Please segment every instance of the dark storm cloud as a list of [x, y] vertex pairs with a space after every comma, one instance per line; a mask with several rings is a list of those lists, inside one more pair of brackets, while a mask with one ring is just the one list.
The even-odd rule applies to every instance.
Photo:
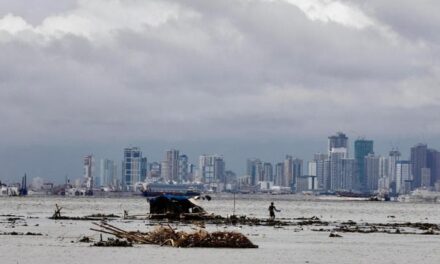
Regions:
[[1, 143], [8, 145], [21, 144], [74, 144], [82, 142], [105, 144], [155, 140], [215, 139], [227, 140], [302, 138], [323, 138], [339, 129], [356, 135], [389, 136], [400, 134], [417, 137], [421, 134], [435, 135], [440, 132], [439, 122], [440, 96], [437, 92], [440, 78], [439, 61], [437, 1], [321, 1], [273, 0], [175, 1], [110, 0], [48, 1], [36, 8], [24, 5], [29, 1], [11, 1], [0, 3], [0, 97]]

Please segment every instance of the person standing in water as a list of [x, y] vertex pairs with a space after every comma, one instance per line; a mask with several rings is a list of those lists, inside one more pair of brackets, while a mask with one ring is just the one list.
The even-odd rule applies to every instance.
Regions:
[[274, 206], [274, 202], [271, 202], [271, 204], [268, 209], [270, 214], [270, 220], [274, 220], [275, 218], [275, 211], [278, 212], [282, 211], [275, 208], [277, 207]]

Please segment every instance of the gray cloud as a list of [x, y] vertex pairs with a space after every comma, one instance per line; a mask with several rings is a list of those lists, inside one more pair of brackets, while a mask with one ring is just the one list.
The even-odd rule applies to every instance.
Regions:
[[[386, 1], [330, 1], [339, 4], [337, 9], [322, 9], [318, 15], [292, 1], [235, 0], [213, 1], [126, 1], [82, 0], [47, 3], [33, 12], [20, 1], [8, 1], [0, 7], [0, 142], [6, 146], [40, 144], [67, 145], [84, 144], [111, 144], [115, 142], [184, 141], [189, 138], [216, 142], [233, 141], [261, 140], [265, 141], [298, 138], [314, 140], [325, 137], [336, 130], [343, 130], [356, 135], [391, 138], [395, 136], [408, 138], [433, 137], [440, 132], [439, 122], [440, 96], [438, 92], [439, 74], [438, 17], [433, 13], [438, 5], [436, 1]], [[330, 2], [317, 0], [309, 2], [319, 8]]]

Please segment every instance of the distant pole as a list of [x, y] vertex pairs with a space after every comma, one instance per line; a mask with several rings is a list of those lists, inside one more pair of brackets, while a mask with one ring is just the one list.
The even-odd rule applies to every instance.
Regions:
[[233, 196], [233, 215], [235, 215], [236, 202], [235, 195], [235, 191], [234, 189]]

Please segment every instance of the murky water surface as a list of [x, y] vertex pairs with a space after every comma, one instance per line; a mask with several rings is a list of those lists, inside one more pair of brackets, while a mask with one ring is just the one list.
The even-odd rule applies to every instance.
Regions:
[[[281, 228], [250, 226], [206, 226], [210, 230], [234, 230], [245, 234], [260, 248], [256, 249], [184, 249], [164, 247], [152, 245], [137, 245], [132, 248], [104, 248], [90, 247], [90, 244], [76, 242], [84, 235], [99, 239], [99, 234], [89, 229], [93, 227], [90, 221], [56, 221], [47, 219], [53, 212], [55, 203], [62, 206], [64, 215], [73, 216], [82, 216], [98, 213], [122, 215], [124, 209], [131, 215], [148, 213], [149, 207], [145, 199], [140, 197], [120, 198], [15, 197], [14, 197], [0, 197], [0, 233], [9, 232], [35, 232], [45, 234], [41, 236], [20, 236], [0, 235], [0, 264], [31, 263], [35, 264], [52, 263], [183, 263], [322, 263], [440, 263], [440, 235], [394, 235], [379, 233], [366, 234], [352, 233], [344, 233], [342, 238], [330, 238], [328, 232], [314, 232], [310, 226], [302, 228], [295, 226]], [[391, 222], [426, 222], [440, 224], [440, 204], [383, 202], [343, 201], [292, 196], [236, 196], [236, 214], [258, 217], [268, 217], [267, 209], [271, 201], [275, 202], [276, 207], [282, 210], [276, 217], [283, 218], [307, 217], [316, 216], [326, 221], [343, 221], [352, 220], [358, 222], [380, 223]], [[232, 214], [234, 201], [231, 196], [217, 196], [211, 202], [203, 201], [203, 205], [207, 211], [223, 215]], [[115, 225], [127, 230], [147, 230], [152, 228], [147, 220], [128, 221], [120, 219], [111, 222]], [[13, 224], [6, 215], [22, 216], [24, 220], [18, 220]]]

